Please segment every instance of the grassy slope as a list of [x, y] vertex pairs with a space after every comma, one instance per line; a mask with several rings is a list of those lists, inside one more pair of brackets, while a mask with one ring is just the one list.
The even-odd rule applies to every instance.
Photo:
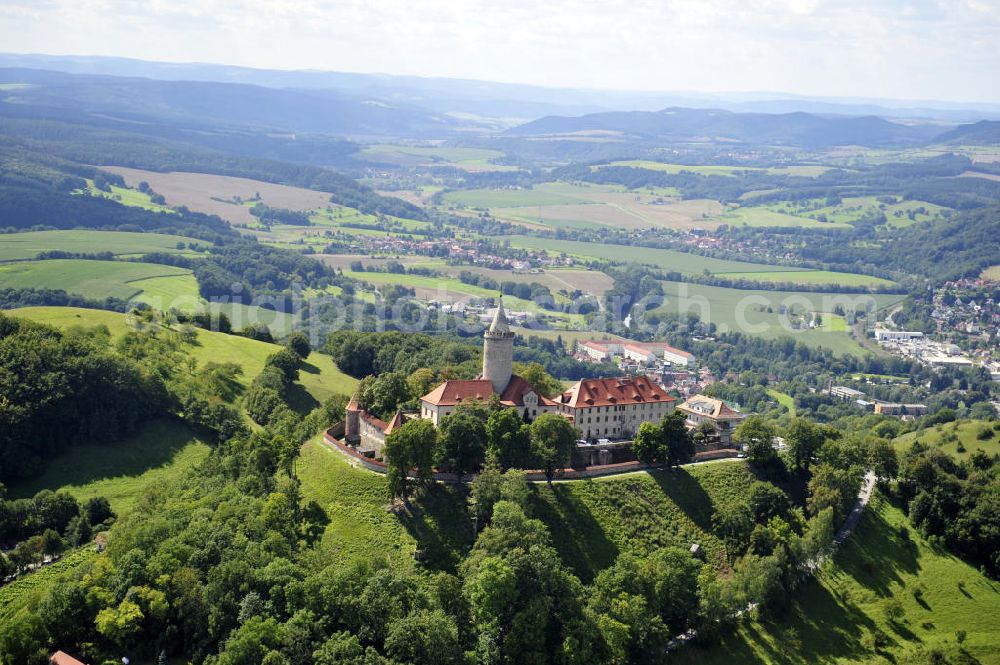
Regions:
[[39, 288], [60, 289], [90, 298], [101, 299], [110, 296], [127, 299], [140, 293], [143, 287], [133, 282], [159, 277], [190, 276], [182, 287], [175, 284], [171, 289], [175, 291], [180, 288], [193, 289], [188, 295], [197, 297], [197, 285], [190, 270], [170, 266], [155, 264], [60, 259], [52, 260], [0, 264], [0, 287], [13, 288]]
[[545, 522], [564, 561], [585, 581], [610, 564], [620, 551], [643, 551], [655, 546], [702, 544], [711, 563], [722, 566], [725, 559], [725, 544], [711, 532], [711, 516], [717, 503], [746, 500], [748, 487], [755, 479], [745, 463], [732, 461], [691, 466], [672, 471], [642, 472], [604, 479], [557, 483], [551, 488], [539, 484], [533, 502], [533, 514]]
[[465, 509], [465, 489], [452, 486], [435, 486], [429, 498], [398, 515], [387, 511], [388, 501], [387, 483], [384, 476], [352, 466], [342, 454], [329, 448], [317, 438], [305, 444], [298, 462], [297, 472], [302, 482], [303, 497], [308, 500], [316, 500], [327, 512], [331, 520], [316, 554], [316, 565], [323, 565], [331, 559], [361, 559], [371, 561], [385, 560], [407, 567], [414, 566], [414, 551], [421, 549], [426, 551], [428, 568], [453, 570], [472, 542], [471, 527]]
[[110, 444], [90, 444], [73, 447], [49, 460], [43, 474], [37, 477], [8, 484], [8, 495], [13, 498], [28, 497], [43, 489], [65, 489], [82, 501], [97, 496], [107, 497], [116, 513], [121, 514], [129, 510], [142, 486], [155, 481], [169, 481], [181, 477], [207, 456], [209, 448], [182, 422], [171, 420], [158, 420], [146, 424], [135, 436]]
[[135, 255], [157, 252], [176, 254], [185, 254], [194, 253], [189, 248], [177, 249], [177, 242], [205, 244], [193, 238], [164, 234], [85, 230], [67, 230], [65, 231], [47, 231], [0, 234], [0, 261], [32, 259], [43, 251], [62, 251], [80, 253], [105, 252], [109, 251], [116, 255]]
[[[919, 537], [901, 511], [877, 496], [856, 532], [815, 581], [806, 584], [791, 597], [785, 617], [773, 623], [752, 622], [708, 648], [690, 647], [674, 655], [670, 662], [703, 665], [738, 663], [810, 664], [815, 663], [928, 663], [928, 650], [941, 648], [953, 664], [959, 648], [954, 632], [965, 629], [967, 636], [963, 646], [976, 660], [965, 662], [1000, 663], [1000, 585], [989, 580], [972, 567]], [[904, 623], [896, 628], [890, 625], [883, 612], [891, 598], [899, 599], [905, 611]], [[867, 638], [875, 628], [886, 632], [892, 643], [879, 655], [873, 652]], [[905, 524], [909, 529], [911, 541], [900, 538], [899, 531]], [[911, 591], [919, 584], [925, 590], [919, 601]]]
[[[910, 448], [914, 441], [918, 440], [927, 445], [932, 449], [938, 448], [944, 452], [959, 459], [963, 459], [976, 450], [981, 450], [990, 455], [1000, 453], [1000, 433], [992, 429], [994, 422], [971, 420], [964, 420], [932, 427], [926, 430], [907, 433], [896, 438], [893, 443], [898, 451], [904, 452]], [[984, 427], [991, 429], [992, 437], [987, 440], [979, 440], [976, 435]], [[954, 433], [957, 437], [957, 441], [941, 441], [945, 437]], [[959, 443], [965, 448], [964, 452], [958, 452]]]
[[[235, 362], [243, 367], [242, 383], [248, 384], [261, 370], [267, 357], [278, 350], [278, 346], [237, 336], [197, 330], [199, 346], [190, 347], [190, 354], [201, 364], [209, 362]], [[106, 325], [114, 336], [124, 334], [128, 329], [125, 315], [112, 312], [74, 308], [46, 307], [32, 307], [13, 310], [9, 313], [59, 327]], [[300, 382], [308, 394], [299, 397], [306, 402], [303, 406], [322, 401], [336, 393], [351, 393], [357, 384], [357, 380], [339, 371], [329, 356], [313, 353], [306, 361], [300, 376]]]

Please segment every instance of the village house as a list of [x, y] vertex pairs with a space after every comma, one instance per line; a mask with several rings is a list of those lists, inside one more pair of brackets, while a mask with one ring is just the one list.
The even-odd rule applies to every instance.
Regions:
[[660, 360], [675, 366], [687, 367], [694, 364], [695, 358], [692, 354], [662, 342], [636, 342], [625, 340], [611, 340], [607, 341], [588, 340], [580, 342], [577, 346], [578, 353], [592, 360], [601, 361], [611, 360], [616, 355], [625, 359], [650, 364]]
[[697, 395], [690, 398], [676, 408], [686, 414], [686, 423], [689, 429], [694, 430], [701, 424], [707, 422], [714, 426], [719, 442], [727, 445], [732, 443], [732, 433], [747, 416], [740, 412], [730, 407], [722, 400], [702, 395]]

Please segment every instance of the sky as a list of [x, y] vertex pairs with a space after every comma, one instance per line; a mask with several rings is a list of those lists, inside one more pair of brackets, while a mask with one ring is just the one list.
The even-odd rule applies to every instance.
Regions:
[[470, 78], [563, 87], [682, 92], [782, 91], [793, 94], [1000, 103], [1000, 0], [283, 0], [1, 0], [0, 5], [0, 50], [7, 52], [117, 56], [176, 62], [206, 62], [278, 69], [312, 69]]

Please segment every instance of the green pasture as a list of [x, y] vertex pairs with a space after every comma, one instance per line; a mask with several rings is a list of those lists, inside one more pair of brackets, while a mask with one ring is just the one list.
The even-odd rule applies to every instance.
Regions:
[[[846, 321], [832, 313], [838, 305], [845, 311], [866, 309], [869, 305], [877, 310], [892, 306], [905, 299], [905, 295], [875, 294], [834, 294], [794, 291], [746, 290], [687, 283], [663, 281], [661, 285], [667, 302], [651, 312], [659, 314], [680, 314], [695, 313], [705, 322], [714, 323], [721, 332], [741, 332], [771, 339], [788, 336], [811, 347], [825, 347], [838, 354], [864, 355], [864, 351], [850, 335]], [[814, 312], [821, 314], [821, 324], [816, 328], [793, 328], [795, 324], [807, 326]]]
[[[192, 238], [165, 234], [86, 230], [59, 230], [0, 234], [0, 262], [33, 259], [41, 252], [58, 251], [77, 253], [87, 253], [110, 252], [116, 256], [154, 253], [181, 254], [195, 254], [186, 245], [190, 243], [203, 246], [205, 242]], [[179, 249], [178, 243], [184, 244]]]
[[387, 481], [384, 476], [354, 466], [343, 454], [328, 447], [319, 437], [306, 443], [297, 462], [297, 474], [301, 481], [303, 499], [316, 501], [324, 508], [331, 520], [316, 551], [311, 554], [317, 567], [325, 567], [330, 559], [384, 563], [409, 569], [414, 567], [414, 551], [424, 550], [428, 569], [454, 570], [472, 543], [472, 529], [466, 509], [466, 488], [461, 486], [435, 484], [418, 502], [395, 512], [389, 510]]
[[767, 227], [824, 228], [849, 228], [849, 225], [843, 223], [821, 222], [814, 219], [785, 213], [762, 207], [736, 207], [730, 209], [725, 213], [717, 218], [718, 222], [736, 226]]
[[165, 419], [148, 422], [133, 436], [113, 443], [91, 443], [74, 446], [48, 460], [43, 474], [33, 478], [11, 482], [7, 486], [9, 496], [14, 498], [29, 497], [44, 489], [68, 491], [81, 502], [99, 495], [109, 499], [113, 510], [121, 516], [129, 510], [144, 486], [152, 482], [170, 482], [183, 477], [208, 455], [209, 449], [183, 422]]
[[[995, 427], [996, 421], [963, 420], [937, 425], [904, 434], [896, 438], [893, 442], [898, 451], [905, 452], [910, 449], [914, 442], [918, 441], [930, 448], [940, 450], [958, 459], [963, 459], [975, 451], [980, 450], [991, 456], [1000, 453], [1000, 432]], [[990, 437], [979, 439], [980, 433], [989, 433]]]
[[155, 212], [176, 213], [173, 209], [168, 206], [154, 203], [148, 194], [139, 191], [135, 189], [125, 188], [110, 184], [110, 193], [95, 188], [93, 181], [88, 179], [87, 188], [80, 193], [92, 196], [96, 196], [113, 200], [130, 207], [138, 207]]
[[197, 297], [197, 286], [190, 270], [166, 265], [124, 262], [68, 259], [50, 260], [0, 264], [0, 288], [38, 288], [59, 289], [93, 299], [103, 299], [110, 296], [127, 300], [143, 291], [140, 281], [154, 278], [191, 277], [186, 281], [155, 282], [150, 285], [152, 289], [175, 294], [190, 288], [189, 295]]

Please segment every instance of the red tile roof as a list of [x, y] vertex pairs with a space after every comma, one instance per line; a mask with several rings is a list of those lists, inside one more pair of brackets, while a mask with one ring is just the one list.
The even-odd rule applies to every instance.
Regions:
[[407, 421], [400, 410], [397, 410], [393, 417], [388, 424], [383, 430], [385, 434], [389, 434], [394, 430], [402, 426]]
[[52, 665], [85, 665], [83, 662], [61, 651], [57, 651], [50, 656], [49, 661]]
[[702, 415], [706, 415], [717, 420], [737, 420], [745, 418], [745, 414], [737, 411], [728, 406], [724, 401], [714, 398], [702, 395], [698, 395], [690, 398], [679, 406], [678, 409], [688, 413]]
[[560, 402], [574, 408], [628, 404], [673, 402], [675, 398], [667, 393], [666, 389], [644, 376], [619, 378], [591, 379], [581, 380], [561, 396]]
[[483, 401], [488, 400], [493, 393], [492, 381], [483, 379], [475, 379], [471, 380], [453, 380], [444, 382], [429, 393], [421, 397], [421, 401], [427, 402], [436, 406], [454, 406], [463, 401], [478, 400]]
[[533, 386], [520, 376], [516, 375], [512, 375], [510, 381], [500, 397], [501, 403], [510, 406], [524, 406], [524, 396], [532, 392], [539, 396], [539, 404], [552, 406], [558, 402], [547, 398], [540, 394]]

